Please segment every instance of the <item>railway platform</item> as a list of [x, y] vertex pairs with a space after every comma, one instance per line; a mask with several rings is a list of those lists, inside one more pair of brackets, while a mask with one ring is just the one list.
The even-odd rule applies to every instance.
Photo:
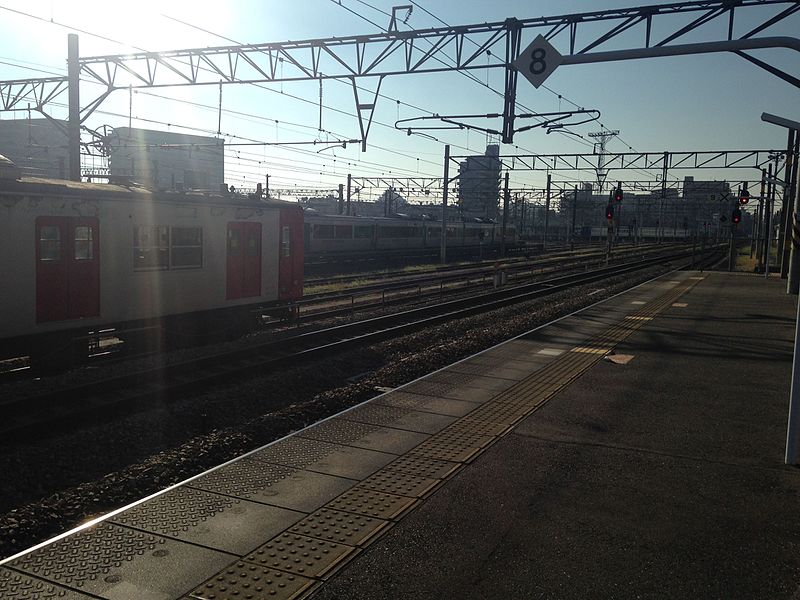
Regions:
[[795, 599], [800, 597], [800, 470], [782, 465], [796, 303], [784, 294], [781, 280], [746, 275], [687, 271], [668, 274], [378, 397], [0, 564], [0, 598], [133, 599], [313, 598], [328, 600], [392, 598], [734, 598]]

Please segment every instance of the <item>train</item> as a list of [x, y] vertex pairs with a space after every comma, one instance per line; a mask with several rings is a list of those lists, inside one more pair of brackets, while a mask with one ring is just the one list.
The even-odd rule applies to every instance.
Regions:
[[76, 353], [85, 354], [87, 344], [96, 343], [101, 333], [108, 332], [126, 342], [136, 338], [157, 339], [159, 344], [178, 346], [206, 338], [221, 339], [239, 334], [253, 316], [255, 306], [281, 315], [303, 296], [303, 210], [298, 204], [227, 192], [159, 192], [136, 186], [77, 182], [20, 176], [18, 167], [0, 156], [0, 270], [3, 280], [0, 297], [0, 358], [28, 356], [33, 363], [56, 364]]
[[[402, 251], [411, 249], [440, 248], [442, 227], [440, 221], [418, 219], [400, 215], [385, 217], [373, 217], [319, 214], [307, 209], [304, 220], [304, 248], [306, 256], [329, 256], [365, 253], [372, 251]], [[503, 225], [488, 221], [452, 221], [447, 223], [447, 248], [463, 249], [494, 248], [501, 246], [503, 239]], [[508, 224], [505, 229], [505, 241], [507, 246], [517, 245], [517, 231], [514, 225]]]

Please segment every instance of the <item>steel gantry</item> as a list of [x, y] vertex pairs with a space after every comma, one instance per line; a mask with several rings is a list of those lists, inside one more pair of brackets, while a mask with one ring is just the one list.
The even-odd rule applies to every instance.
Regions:
[[[604, 153], [603, 169], [608, 170], [624, 169], [645, 170], [703, 169], [762, 168], [776, 155], [786, 155], [786, 150], [720, 150], [716, 151], [696, 151]], [[597, 153], [508, 155], [499, 157], [501, 169], [537, 171], [582, 170], [593, 171], [597, 170]], [[456, 164], [468, 156], [449, 156]]]
[[[622, 59], [621, 52], [635, 53], [627, 58], [692, 53], [700, 51], [732, 51], [800, 88], [799, 79], [745, 53], [744, 47], [800, 47], [794, 38], [763, 38], [759, 35], [779, 22], [800, 11], [800, 0], [698, 0], [524, 19], [510, 18], [500, 22], [400, 31], [395, 27], [381, 33], [280, 42], [89, 57], [78, 57], [76, 37], [69, 47], [69, 78], [30, 79], [0, 82], [1, 110], [18, 110], [25, 103], [40, 111], [69, 87], [70, 105], [79, 103], [78, 80], [101, 85], [104, 90], [82, 109], [71, 106], [69, 147], [77, 156], [79, 149], [79, 126], [114, 89], [134, 88], [340, 79], [352, 82], [362, 144], [364, 148], [384, 76], [503, 68], [505, 75], [502, 142], [513, 142], [518, 70], [511, 65], [520, 54], [524, 38], [538, 34], [562, 48], [565, 64]], [[595, 52], [600, 47], [624, 34], [628, 44], [632, 33], [642, 34], [637, 47], [625, 51]], [[362, 101], [356, 79], [370, 77], [376, 79], [369, 101]], [[704, 41], [682, 46], [675, 43], [691, 32]], [[707, 24], [720, 22], [724, 27], [709, 36]], [[80, 176], [71, 160], [70, 171], [72, 178]], [[736, 25], [741, 21], [748, 24], [741, 31]], [[775, 6], [775, 12], [763, 10]], [[745, 20], [736, 16], [745, 12]]]

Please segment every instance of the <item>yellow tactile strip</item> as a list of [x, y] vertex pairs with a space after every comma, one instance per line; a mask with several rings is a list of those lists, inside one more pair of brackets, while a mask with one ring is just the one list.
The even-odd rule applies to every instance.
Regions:
[[[250, 584], [250, 574], [274, 577], [275, 573], [284, 572], [284, 576], [303, 577], [303, 582], [292, 580], [297, 587], [280, 590], [291, 598], [310, 595], [333, 572], [354, 558], [363, 547], [377, 538], [447, 479], [512, 429], [515, 424], [526, 417], [609, 353], [617, 345], [694, 286], [700, 280], [692, 280], [679, 285], [639, 308], [634, 314], [620, 315], [620, 322], [557, 357], [534, 373], [494, 396], [451, 424], [432, 434], [424, 441], [294, 525], [207, 582], [207, 591], [219, 592], [218, 586], [234, 586], [237, 573]], [[393, 428], [392, 411], [381, 411], [381, 425]], [[469, 376], [444, 372], [438, 375], [442, 381]], [[395, 411], [398, 420], [406, 415], [405, 411]], [[255, 594], [253, 598], [275, 596]]]

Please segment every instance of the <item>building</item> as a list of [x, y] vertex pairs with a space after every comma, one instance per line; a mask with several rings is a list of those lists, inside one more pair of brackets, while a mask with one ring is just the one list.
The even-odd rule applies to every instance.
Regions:
[[47, 119], [17, 119], [13, 120], [0, 120], [0, 153], [15, 163], [20, 169], [23, 176], [28, 176], [64, 179], [68, 178], [68, 167], [67, 122]]
[[141, 184], [148, 188], [165, 190], [188, 189], [200, 189], [219, 190], [224, 183], [224, 141], [218, 138], [144, 129], [121, 127], [116, 129], [105, 139], [109, 155], [109, 167], [110, 181], [129, 181]]
[[500, 180], [501, 164], [498, 145], [488, 145], [484, 155], [471, 156], [461, 163], [459, 167], [458, 202], [463, 218], [477, 218], [497, 220], [500, 197]]

